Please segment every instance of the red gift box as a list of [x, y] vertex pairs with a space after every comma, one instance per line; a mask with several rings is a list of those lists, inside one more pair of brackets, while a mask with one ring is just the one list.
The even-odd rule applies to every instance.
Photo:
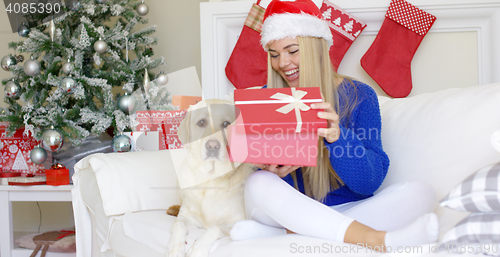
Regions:
[[18, 129], [12, 136], [8, 137], [7, 134], [6, 127], [0, 125], [0, 146], [2, 147], [0, 151], [0, 164], [2, 171], [7, 172], [7, 171], [20, 172], [23, 174], [43, 174], [44, 170], [43, 165], [35, 164], [30, 160], [30, 151], [41, 142], [36, 140], [32, 137], [24, 134], [24, 128]]
[[179, 107], [180, 110], [186, 110], [190, 107], [188, 106], [194, 105], [201, 101], [203, 97], [195, 96], [194, 96], [174, 95], [172, 97], [172, 105], [175, 106]]
[[318, 137], [317, 132], [287, 133], [275, 134], [247, 134], [238, 132], [236, 126], [229, 125], [228, 128], [228, 137], [229, 147], [228, 151], [232, 162], [240, 162], [285, 165], [310, 166], [316, 166], [317, 162], [318, 149], [317, 145], [318, 141]]
[[45, 185], [46, 183], [46, 177], [44, 176], [30, 176], [24, 177], [26, 176], [22, 176], [18, 177], [12, 177], [8, 179], [8, 184], [12, 186], [26, 186], [41, 185]]
[[46, 176], [46, 184], [49, 185], [55, 186], [64, 185], [68, 185], [69, 183], [69, 171], [68, 169], [63, 167], [64, 168], [54, 168], [45, 170]]
[[234, 90], [235, 105], [240, 112], [243, 122], [237, 124], [237, 130], [241, 133], [245, 131], [252, 134], [269, 133], [290, 133], [315, 132], [319, 128], [326, 128], [326, 119], [320, 119], [317, 115], [319, 109], [311, 109], [310, 104], [322, 102], [322, 99], [319, 87], [312, 87], [308, 88], [284, 88], [260, 89]]
[[177, 129], [180, 123], [185, 117], [187, 113], [187, 110], [179, 110], [161, 111], [152, 110], [148, 111], [136, 111], [136, 119], [139, 124], [136, 128], [137, 131], [160, 131], [160, 150], [167, 149], [174, 149], [183, 148], [182, 144], [179, 140], [177, 136]]

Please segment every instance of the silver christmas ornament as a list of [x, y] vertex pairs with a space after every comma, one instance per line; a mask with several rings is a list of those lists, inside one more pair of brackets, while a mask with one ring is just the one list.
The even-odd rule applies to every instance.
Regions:
[[132, 147], [132, 143], [131, 139], [127, 136], [122, 134], [123, 135], [119, 135], [113, 138], [112, 143], [112, 148], [113, 152], [117, 152], [119, 153], [123, 152], [127, 152], [131, 151]]
[[15, 100], [19, 99], [21, 92], [21, 87], [18, 83], [13, 81], [10, 81], [6, 83], [5, 88], [5, 94], [6, 96]]
[[48, 27], [50, 38], [51, 36], [51, 40], [53, 43], [55, 34], [56, 28], [53, 20], [52, 18], [49, 24], [49, 27]]
[[162, 70], [156, 77], [155, 79], [157, 84], [160, 85], [166, 85], [168, 82], [168, 77]]
[[38, 146], [37, 146], [33, 148], [30, 153], [30, 158], [32, 162], [36, 164], [40, 164], [44, 163], [47, 159], [47, 154], [46, 150]]
[[73, 63], [69, 62], [71, 61], [69, 59], [68, 62], [67, 62], [62, 65], [62, 69], [63, 73], [68, 74], [72, 71], [74, 67]]
[[144, 78], [143, 82], [143, 86], [146, 93], [149, 91], [149, 83], [150, 81], [148, 73], [147, 68], [145, 68]]
[[120, 96], [117, 102], [118, 108], [128, 115], [135, 107], [135, 103], [134, 98], [130, 95], [125, 94], [125, 95]]
[[148, 4], [147, 6], [144, 2], [144, 1], [136, 7], [136, 10], [139, 15], [144, 16], [148, 14], [149, 10]]
[[73, 11], [77, 11], [81, 6], [80, 1], [78, 0], [67, 0], [66, 2], [66, 6], [71, 10]]
[[108, 46], [107, 43], [101, 40], [99, 40], [94, 43], [94, 50], [99, 53], [101, 53], [101, 54], [106, 52]]
[[21, 24], [18, 28], [18, 34], [22, 37], [28, 37], [30, 32], [30, 28], [27, 26], [25, 22], [22, 23], [24, 24]]
[[52, 152], [58, 151], [61, 147], [62, 147], [64, 138], [62, 133], [52, 128], [51, 129], [47, 129], [42, 135], [42, 142], [43, 148]]
[[24, 70], [27, 75], [31, 76], [35, 76], [40, 72], [40, 68], [41, 68], [40, 64], [37, 60], [33, 59], [31, 59], [24, 63]]
[[18, 63], [17, 59], [13, 56], [9, 54], [9, 55], [4, 56], [1, 60], [1, 66], [4, 70], [9, 71], [10, 71], [10, 68]]
[[76, 88], [77, 84], [77, 83], [73, 78], [69, 77], [66, 77], [62, 79], [59, 85], [61, 89], [62, 90], [67, 93], [70, 94], [72, 94]]

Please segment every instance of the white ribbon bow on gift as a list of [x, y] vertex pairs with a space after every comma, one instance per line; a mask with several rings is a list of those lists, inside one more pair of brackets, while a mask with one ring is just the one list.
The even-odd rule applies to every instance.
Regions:
[[276, 111], [287, 115], [290, 111], [295, 110], [295, 114], [297, 122], [295, 133], [300, 133], [302, 126], [302, 120], [301, 116], [300, 111], [307, 111], [312, 108], [307, 105], [301, 100], [307, 93], [306, 91], [298, 90], [295, 88], [291, 88], [292, 95], [288, 95], [281, 93], [277, 93], [271, 96], [271, 98], [285, 101], [290, 103], [277, 109]]
[[304, 103], [308, 103], [322, 102], [322, 99], [302, 99], [307, 93], [306, 91], [298, 90], [295, 88], [291, 88], [292, 95], [289, 95], [281, 93], [277, 93], [269, 97], [277, 100], [261, 100], [239, 101], [235, 101], [235, 105], [258, 104], [268, 104], [287, 103], [287, 105], [283, 106], [275, 111], [286, 114], [295, 109], [295, 113], [297, 124], [295, 132], [298, 133], [301, 131], [302, 125], [302, 120], [301, 116], [300, 111], [307, 111], [311, 108]]

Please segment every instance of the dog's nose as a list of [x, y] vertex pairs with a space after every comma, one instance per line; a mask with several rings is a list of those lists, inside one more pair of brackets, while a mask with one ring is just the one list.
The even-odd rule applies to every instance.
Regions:
[[218, 140], [214, 140], [212, 139], [207, 141], [206, 146], [207, 150], [218, 150], [220, 148], [220, 144]]

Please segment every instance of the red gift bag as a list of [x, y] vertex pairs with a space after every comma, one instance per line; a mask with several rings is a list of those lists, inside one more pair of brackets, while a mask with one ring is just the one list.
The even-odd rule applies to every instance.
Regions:
[[226, 76], [237, 89], [242, 89], [250, 87], [265, 85], [267, 80], [267, 55], [260, 43], [260, 35], [265, 9], [259, 5], [260, 0], [258, 0], [257, 3], [253, 5], [247, 17], [241, 33], [225, 68]]

